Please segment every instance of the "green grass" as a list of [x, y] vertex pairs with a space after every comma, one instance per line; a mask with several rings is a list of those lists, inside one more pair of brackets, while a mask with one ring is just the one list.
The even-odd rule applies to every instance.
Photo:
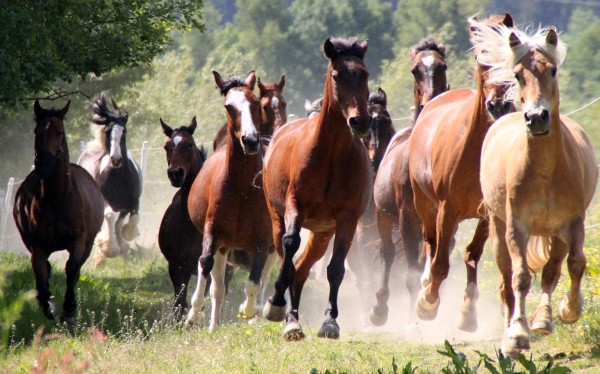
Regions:
[[[307, 284], [301, 309], [302, 323], [308, 338], [301, 342], [287, 343], [281, 338], [282, 324], [261, 320], [252, 324], [236, 318], [236, 310], [243, 297], [243, 284], [248, 274], [240, 271], [235, 275], [224, 311], [225, 324], [212, 334], [204, 328], [183, 329], [170, 318], [171, 286], [163, 258], [155, 254], [127, 259], [111, 259], [100, 269], [91, 269], [91, 261], [84, 266], [78, 288], [80, 305], [77, 326], [69, 327], [44, 319], [34, 300], [26, 305], [10, 329], [7, 348], [0, 352], [0, 372], [28, 372], [34, 369], [46, 369], [50, 372], [85, 370], [94, 373], [157, 373], [220, 372], [265, 373], [293, 372], [302, 373], [331, 373], [400, 372], [410, 364], [418, 372], [440, 372], [446, 368], [453, 368], [451, 358], [438, 353], [446, 350], [443, 341], [448, 337], [453, 347], [468, 360], [467, 366], [474, 367], [481, 359], [480, 352], [495, 360], [502, 330], [498, 311], [493, 312], [492, 318], [481, 311], [487, 297], [493, 302], [496, 298], [497, 271], [489, 260], [483, 262], [482, 273], [491, 275], [481, 282], [480, 330], [488, 329], [490, 334], [472, 337], [448, 331], [437, 331], [427, 323], [421, 323], [417, 336], [410, 337], [404, 330], [402, 317], [396, 314], [392, 304], [387, 328], [366, 327], [359, 322], [350, 323], [351, 317], [361, 314], [350, 275], [342, 286], [340, 323], [343, 337], [338, 341], [323, 340], [315, 337], [321, 321], [327, 289], [326, 284], [312, 279]], [[574, 325], [565, 326], [558, 322], [555, 333], [547, 337], [533, 337], [531, 356], [539, 369], [546, 366], [551, 359], [578, 372], [600, 372], [600, 348], [598, 332], [600, 328], [600, 304], [596, 279], [588, 276], [584, 282], [586, 299], [584, 317]], [[9, 305], [25, 292], [35, 287], [28, 257], [0, 253], [0, 264], [5, 280], [2, 290], [4, 296], [2, 305]], [[65, 288], [64, 259], [53, 260], [52, 291], [61, 305]], [[446, 297], [441, 303], [457, 314], [459, 303]], [[555, 304], [564, 291], [566, 283], [563, 278], [555, 299]], [[462, 291], [464, 277], [455, 273], [454, 278]], [[538, 291], [534, 289], [529, 298], [533, 310]], [[489, 372], [482, 367], [478, 372]], [[455, 252], [454, 260], [461, 255]]]

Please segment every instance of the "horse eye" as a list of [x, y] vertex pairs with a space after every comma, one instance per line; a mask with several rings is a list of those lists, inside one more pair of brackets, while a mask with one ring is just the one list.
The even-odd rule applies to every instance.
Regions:
[[552, 77], [556, 77], [557, 72], [557, 68], [552, 68], [551, 71], [551, 75]]

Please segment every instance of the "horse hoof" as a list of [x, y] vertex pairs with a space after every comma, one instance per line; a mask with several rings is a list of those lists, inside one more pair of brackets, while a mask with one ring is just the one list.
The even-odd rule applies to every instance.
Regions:
[[514, 360], [518, 358], [519, 354], [520, 354], [524, 351], [530, 350], [529, 338], [526, 336], [516, 336], [514, 337], [507, 337], [503, 340], [501, 349], [504, 354]]
[[238, 316], [243, 319], [251, 319], [258, 315], [258, 311], [254, 308], [248, 308], [246, 307], [246, 303], [242, 303], [239, 308], [238, 312]]
[[75, 325], [76, 320], [75, 316], [66, 316], [63, 314], [60, 321], [63, 323], [65, 323], [72, 326]]
[[193, 308], [189, 311], [185, 321], [184, 326], [187, 328], [191, 328], [196, 326], [197, 325], [202, 325], [203, 312], [197, 313], [196, 313]]
[[439, 298], [433, 303], [428, 302], [425, 297], [422, 291], [421, 291], [417, 300], [415, 307], [416, 313], [418, 317], [422, 320], [427, 320], [427, 321], [435, 319], [440, 304], [440, 300]]
[[48, 300], [47, 300], [45, 304], [42, 303], [42, 309], [44, 316], [50, 320], [54, 320], [56, 317], [56, 305], [54, 296], [50, 296]]
[[[569, 299], [566, 294], [561, 300], [560, 304], [559, 302], [558, 316], [561, 321], [566, 324], [571, 324], [576, 322], [580, 318], [582, 311], [582, 305], [581, 301], [575, 310], [569, 309]], [[582, 299], [580, 296], [580, 300]]]
[[274, 306], [269, 299], [265, 304], [263, 311], [264, 318], [270, 321], [275, 322], [280, 322], [285, 319], [286, 311], [286, 305], [280, 306]]
[[457, 326], [461, 331], [470, 332], [474, 332], [478, 329], [478, 325], [477, 318], [475, 313], [461, 313], [458, 321]]
[[545, 305], [538, 307], [535, 313], [531, 325], [531, 332], [541, 335], [548, 335], [552, 333], [553, 329], [552, 317], [552, 313], [551, 309], [549, 305]]
[[387, 305], [380, 306], [382, 307], [375, 306], [372, 308], [369, 315], [371, 323], [376, 326], [382, 326], [387, 322], [388, 316], [388, 309]]
[[320, 329], [318, 333], [318, 337], [322, 338], [333, 339], [339, 339], [340, 337], [340, 329], [337, 323], [334, 318], [328, 318], [323, 324]]
[[287, 341], [299, 341], [304, 339], [305, 338], [305, 334], [303, 333], [302, 328], [298, 322], [290, 322], [286, 324], [286, 325], [283, 332], [284, 338]]
[[131, 241], [137, 237], [138, 235], [139, 237], [139, 231], [136, 225], [132, 227], [127, 224], [123, 226], [122, 231], [122, 238], [126, 240], [127, 241]]

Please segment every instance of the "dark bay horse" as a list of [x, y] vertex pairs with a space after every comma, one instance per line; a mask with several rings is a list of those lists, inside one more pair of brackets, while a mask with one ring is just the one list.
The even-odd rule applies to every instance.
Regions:
[[[270, 139], [274, 131], [285, 124], [287, 121], [287, 113], [286, 111], [287, 103], [283, 95], [283, 91], [285, 84], [285, 75], [282, 75], [279, 83], [268, 84], [268, 83], [263, 84], [259, 77], [257, 80], [257, 85], [259, 89], [260, 110], [261, 110], [259, 133], [266, 139]], [[227, 124], [225, 123], [218, 131], [213, 141], [213, 151], [226, 144], [227, 132]]]
[[198, 283], [192, 298], [192, 306], [187, 317], [186, 324], [194, 323], [199, 319], [203, 305], [203, 295], [209, 273], [212, 279], [210, 292], [212, 304], [210, 331], [220, 324], [220, 314], [225, 294], [224, 276], [229, 249], [245, 250], [250, 260], [251, 265], [250, 276], [245, 286], [246, 300], [240, 307], [240, 313], [249, 318], [256, 316], [257, 302], [261, 303], [271, 270], [278, 258], [273, 249], [271, 224], [263, 192], [261, 188], [259, 175], [262, 169], [264, 147], [261, 143], [257, 127], [260, 122], [260, 100], [252, 93], [256, 80], [254, 71], [250, 72], [245, 80], [237, 78], [223, 79], [218, 72], [213, 71], [215, 81], [225, 99], [228, 133], [226, 147], [220, 147], [206, 162], [192, 185], [188, 200], [188, 210], [193, 223], [202, 235], [202, 253], [198, 262]]
[[71, 324], [75, 321], [77, 304], [75, 290], [80, 273], [80, 269], [89, 256], [97, 233], [101, 228], [103, 217], [103, 197], [97, 185], [85, 170], [69, 161], [69, 153], [63, 121], [69, 107], [70, 101], [60, 110], [42, 108], [37, 100], [34, 105], [35, 121], [35, 169], [26, 178], [16, 193], [13, 214], [16, 224], [25, 245], [31, 254], [31, 261], [36, 282], [37, 298], [45, 316], [50, 319], [54, 319], [56, 314], [56, 304], [49, 288], [49, 280], [51, 269], [48, 259], [51, 253], [66, 249], [69, 253], [69, 258], [66, 264], [67, 287], [61, 320]]
[[[477, 268], [488, 233], [488, 221], [479, 209], [482, 197], [479, 178], [481, 147], [486, 133], [493, 122], [493, 118], [486, 109], [487, 96], [491, 87], [498, 88], [488, 78], [486, 66], [476, 63], [476, 90], [463, 88], [447, 91], [428, 103], [418, 117], [409, 140], [409, 173], [414, 195], [415, 208], [423, 224], [424, 251], [426, 255], [426, 264], [422, 279], [423, 286], [416, 303], [416, 312], [421, 319], [430, 320], [436, 316], [440, 301], [439, 288], [449, 272], [449, 257], [458, 223], [466, 219], [475, 218], [480, 219], [473, 238], [466, 248], [464, 259], [467, 271], [467, 284], [458, 324], [459, 329], [467, 331], [477, 330], [476, 301], [478, 297], [477, 280]], [[508, 14], [503, 17], [493, 17], [484, 22], [491, 24], [512, 26], [512, 18]], [[496, 89], [497, 98], [503, 98], [503, 89]], [[509, 108], [513, 106], [497, 102], [498, 107]], [[476, 55], [488, 52], [480, 49], [475, 49]]]
[[479, 56], [481, 63], [491, 66], [489, 79], [509, 84], [507, 95], [521, 101], [522, 111], [503, 116], [490, 128], [483, 143], [480, 178], [484, 204], [489, 214], [491, 232], [497, 264], [502, 274], [500, 292], [504, 308], [505, 328], [502, 344], [503, 353], [513, 357], [530, 348], [530, 329], [526, 312], [526, 297], [531, 285], [530, 271], [537, 272], [542, 271], [541, 282], [542, 297], [531, 321], [531, 330], [543, 335], [551, 334], [553, 327], [551, 300], [561, 274], [562, 263], [566, 257], [571, 282], [570, 289], [558, 305], [558, 317], [565, 324], [575, 323], [581, 315], [583, 306], [581, 282], [586, 266], [586, 260], [583, 250], [585, 232], [584, 223], [587, 208], [592, 200], [598, 179], [598, 169], [592, 146], [582, 127], [572, 120], [559, 114], [560, 99], [557, 76], [558, 69], [566, 55], [566, 49], [554, 28], [541, 29], [530, 35], [516, 29], [503, 28], [501, 33], [485, 24], [479, 25], [474, 40], [476, 45], [491, 52]]
[[[318, 337], [339, 338], [338, 313], [338, 291], [344, 276], [344, 262], [355, 232], [358, 220], [367, 207], [372, 191], [372, 170], [366, 150], [361, 140], [353, 135], [364, 136], [369, 132], [371, 123], [367, 105], [368, 93], [368, 72], [363, 60], [367, 47], [367, 41], [360, 42], [356, 38], [344, 39], [326, 39], [323, 49], [329, 62], [325, 79], [322, 110], [317, 116], [307, 120], [303, 119], [288, 124], [277, 131], [266, 153], [263, 177], [264, 190], [273, 224], [273, 241], [283, 263], [275, 286], [275, 294], [265, 303], [264, 316], [271, 321], [282, 321], [286, 313], [285, 291], [289, 290], [292, 304], [286, 318], [284, 337], [288, 340], [302, 339], [304, 334], [298, 322], [301, 291], [313, 264], [322, 257], [331, 238], [335, 234], [333, 254], [327, 273], [330, 289], [326, 318], [318, 333]], [[311, 231], [302, 254], [295, 265], [292, 259], [300, 247], [300, 230], [302, 226]]]
[[91, 109], [93, 114], [92, 122], [95, 126], [95, 138], [81, 155], [77, 163], [89, 172], [96, 181], [104, 197], [106, 206], [104, 211], [107, 232], [102, 232], [96, 240], [98, 248], [96, 260], [97, 266], [107, 257], [113, 257], [126, 254], [129, 250], [129, 246], [126, 241], [131, 241], [138, 235], [139, 207], [142, 190], [142, 178], [141, 171], [132, 154], [127, 150], [126, 141], [128, 114], [122, 112], [112, 98], [112, 110], [107, 103], [107, 92], [102, 92], [92, 105]]
[[[410, 298], [410, 305], [414, 306], [419, 286], [419, 278], [422, 268], [419, 264], [419, 250], [422, 240], [421, 223], [414, 206], [412, 189], [409, 174], [408, 147], [412, 126], [397, 133], [387, 150], [376, 176], [374, 184], [374, 202], [376, 213], [377, 226], [381, 240], [381, 247], [380, 251], [383, 264], [380, 287], [376, 293], [377, 302], [373, 307], [370, 314], [371, 323], [382, 326], [387, 320], [388, 315], [389, 283], [391, 268], [397, 255], [402, 253], [407, 261], [408, 269], [406, 283]], [[415, 122], [425, 105], [431, 100], [447, 90], [445, 54], [445, 46], [427, 37], [411, 48], [409, 53], [412, 63], [411, 72], [413, 76], [414, 90]], [[396, 225], [400, 231], [400, 242], [397, 247], [393, 240], [393, 229]]]
[[202, 146], [198, 148], [193, 138], [193, 134], [197, 126], [196, 117], [194, 117], [189, 126], [184, 126], [174, 129], [169, 126], [160, 119], [161, 126], [168, 139], [164, 147], [166, 152], [168, 167], [167, 174], [172, 186], [179, 189], [173, 198], [162, 219], [158, 235], [158, 244], [168, 263], [168, 271], [173, 285], [175, 296], [174, 310], [177, 315], [187, 310], [187, 289], [189, 281], [192, 275], [197, 273], [197, 266], [202, 248], [202, 237], [192, 222], [188, 212], [188, 198], [192, 184], [206, 160], [206, 152]]

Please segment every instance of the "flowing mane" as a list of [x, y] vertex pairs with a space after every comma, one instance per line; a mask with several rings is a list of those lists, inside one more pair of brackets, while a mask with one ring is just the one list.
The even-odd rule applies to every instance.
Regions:
[[417, 53], [425, 51], [434, 51], [438, 53], [442, 58], [446, 58], [445, 51], [442, 47], [441, 49], [439, 45], [433, 38], [423, 38], [415, 45], [410, 48], [416, 52], [414, 53]]
[[107, 152], [106, 145], [107, 144], [106, 137], [107, 135], [104, 126], [108, 125], [112, 122], [125, 126], [128, 119], [128, 112], [122, 112], [113, 99], [111, 99], [113, 108], [111, 109], [107, 102], [108, 92], [104, 90], [93, 102], [90, 107], [92, 114], [90, 129], [94, 138], [94, 140], [88, 143], [86, 149], [94, 153], [103, 153]]
[[226, 96], [229, 91], [233, 88], [238, 87], [242, 87], [246, 86], [245, 81], [245, 80], [239, 77], [235, 76], [224, 79], [224, 85], [219, 90], [222, 96]]
[[358, 57], [362, 59], [364, 56], [364, 50], [362, 49], [360, 41], [355, 37], [348, 38], [331, 38], [330, 41], [333, 45], [337, 54], [339, 55], [354, 56]]
[[[509, 28], [503, 25], [492, 25], [473, 19], [469, 19], [472, 31], [471, 41], [475, 49], [481, 51], [477, 56], [478, 63], [489, 66], [489, 81], [508, 86], [505, 96], [506, 101], [519, 102], [519, 88], [513, 69], [525, 55], [534, 51], [540, 52], [549, 60], [558, 67], [562, 64], [566, 56], [566, 44], [559, 40], [556, 47], [546, 42], [546, 36], [550, 27], [539, 28], [531, 33], [514, 28]], [[512, 32], [521, 40], [521, 44], [512, 49], [509, 39]]]

